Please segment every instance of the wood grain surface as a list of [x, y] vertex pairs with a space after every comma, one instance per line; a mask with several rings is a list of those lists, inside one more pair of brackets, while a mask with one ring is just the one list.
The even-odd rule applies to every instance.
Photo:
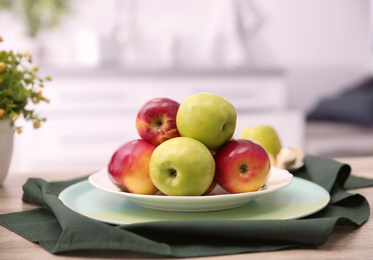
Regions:
[[[369, 219], [361, 228], [347, 227], [336, 227], [329, 239], [325, 244], [316, 249], [297, 249], [272, 252], [243, 254], [195, 258], [191, 259], [217, 259], [224, 260], [247, 259], [274, 259], [278, 260], [301, 259], [373, 259], [373, 221], [371, 215]], [[5, 228], [0, 225], [0, 259], [29, 259], [36, 259], [41, 260], [48, 259], [165, 259], [155, 256], [134, 253], [104, 252], [80, 252], [72, 254], [57, 255], [53, 255], [41, 248], [38, 244], [30, 242]], [[28, 210], [36, 207], [22, 202], [22, 186], [28, 178], [33, 177], [43, 178], [49, 181], [55, 181], [66, 180], [89, 174], [82, 172], [39, 172], [24, 174], [10, 172], [0, 190], [0, 214], [12, 212]], [[348, 163], [352, 168], [352, 174], [358, 176], [373, 178], [373, 157], [357, 157], [355, 158], [337, 158], [338, 161]], [[355, 193], [359, 193], [366, 197], [369, 202], [372, 212], [373, 198], [373, 187], [351, 190], [350, 192]]]

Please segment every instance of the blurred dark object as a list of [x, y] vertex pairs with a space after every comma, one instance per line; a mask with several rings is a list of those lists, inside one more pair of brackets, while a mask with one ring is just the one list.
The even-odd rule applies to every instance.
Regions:
[[350, 89], [335, 97], [325, 99], [320, 101], [312, 111], [307, 116], [307, 121], [328, 121], [350, 123], [365, 126], [373, 126], [373, 78], [369, 78]]
[[312, 154], [330, 158], [343, 157], [373, 156], [373, 126], [363, 126], [349, 123], [325, 121], [309, 121], [306, 125], [306, 142], [306, 151], [308, 154]]

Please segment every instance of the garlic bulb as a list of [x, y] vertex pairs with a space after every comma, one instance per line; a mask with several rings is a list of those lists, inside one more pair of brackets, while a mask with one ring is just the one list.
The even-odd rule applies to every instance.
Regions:
[[290, 147], [285, 147], [281, 148], [280, 152], [277, 154], [275, 162], [276, 167], [285, 169], [289, 169], [294, 168], [302, 164], [304, 159], [304, 153], [300, 148], [293, 146], [288, 146]]
[[297, 157], [296, 153], [292, 150], [288, 148], [282, 148], [276, 157], [276, 165], [277, 167], [286, 169], [289, 168], [295, 164]]

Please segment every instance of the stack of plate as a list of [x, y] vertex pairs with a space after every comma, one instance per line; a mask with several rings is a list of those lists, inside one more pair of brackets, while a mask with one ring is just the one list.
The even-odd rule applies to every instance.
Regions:
[[127, 224], [143, 222], [179, 220], [259, 220], [292, 219], [303, 217], [319, 211], [327, 205], [330, 199], [329, 193], [317, 184], [294, 176], [286, 170], [275, 168], [271, 168], [270, 176], [265, 186], [260, 191], [235, 194], [225, 193], [218, 185], [210, 195], [202, 196], [166, 196], [161, 194], [147, 195], [134, 194], [121, 191], [109, 180], [107, 169], [101, 170], [91, 175], [88, 180], [77, 183], [67, 188], [60, 193], [59, 198], [67, 207], [85, 216], [104, 222], [114, 224]]

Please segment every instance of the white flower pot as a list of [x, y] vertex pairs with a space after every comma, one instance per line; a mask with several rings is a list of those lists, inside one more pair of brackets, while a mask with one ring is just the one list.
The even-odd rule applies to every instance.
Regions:
[[14, 129], [10, 126], [8, 121], [0, 120], [0, 184], [1, 186], [8, 172], [11, 160], [13, 148], [14, 133]]

